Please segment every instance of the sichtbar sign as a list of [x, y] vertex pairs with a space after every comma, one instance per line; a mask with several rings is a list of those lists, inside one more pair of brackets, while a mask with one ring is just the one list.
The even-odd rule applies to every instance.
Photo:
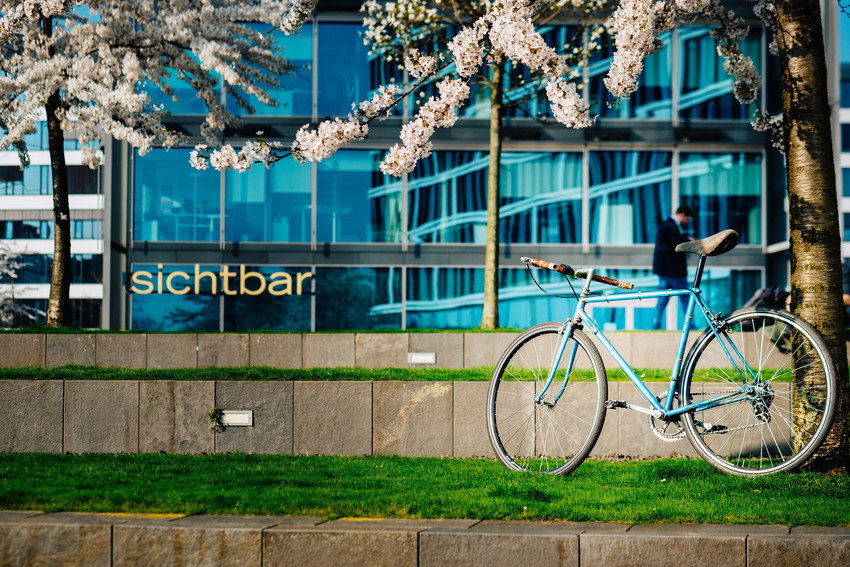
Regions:
[[202, 270], [200, 264], [195, 264], [193, 273], [180, 270], [163, 272], [163, 264], [158, 264], [156, 272], [138, 270], [132, 271], [130, 291], [139, 295], [156, 294], [167, 294], [180, 295], [193, 294], [255, 295], [267, 294], [276, 296], [293, 295], [301, 295], [310, 291], [310, 280], [313, 276], [313, 272], [301, 272], [291, 273], [282, 271], [266, 274], [255, 271], [249, 271], [245, 265], [241, 265], [234, 271], [235, 266], [222, 266], [221, 271]]

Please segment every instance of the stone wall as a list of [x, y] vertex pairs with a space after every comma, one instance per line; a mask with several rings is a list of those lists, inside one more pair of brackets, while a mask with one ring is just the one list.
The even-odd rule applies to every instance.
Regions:
[[[70, 365], [148, 369], [262, 366], [281, 368], [340, 367], [384, 368], [389, 367], [451, 368], [456, 369], [495, 365], [502, 353], [519, 333], [396, 333], [206, 334], [201, 333], [173, 334], [96, 333], [88, 334], [32, 334], [0, 333], [0, 367], [54, 367]], [[607, 335], [626, 360], [634, 367], [672, 368], [679, 337], [677, 332], [615, 332]], [[602, 357], [608, 367], [616, 366], [606, 352]]]
[[[275, 454], [378, 455], [480, 457], [493, 457], [486, 429], [486, 397], [489, 384], [485, 381], [458, 382], [352, 381], [204, 381], [0, 380], [0, 415], [4, 415], [4, 431], [0, 438], [0, 452], [219, 453], [236, 451]], [[608, 410], [605, 425], [592, 455], [667, 456], [680, 454], [696, 456], [687, 440], [670, 443], [660, 441], [650, 431], [647, 416], [636, 412]], [[227, 426], [221, 431], [211, 430], [208, 414], [215, 407], [227, 411], [248, 411], [252, 418], [250, 426]], [[609, 384], [609, 398], [641, 402], [632, 384], [613, 382]], [[663, 392], [667, 383], [650, 383], [653, 394]]]

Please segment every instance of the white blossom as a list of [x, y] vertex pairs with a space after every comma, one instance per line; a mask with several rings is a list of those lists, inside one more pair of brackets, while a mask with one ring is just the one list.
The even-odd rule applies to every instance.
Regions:
[[552, 47], [548, 46], [543, 37], [536, 31], [532, 21], [520, 7], [509, 6], [505, 9], [497, 8], [488, 13], [487, 19], [491, 24], [488, 36], [493, 47], [506, 56], [534, 70], [539, 70], [550, 76], [558, 76], [564, 72], [564, 65], [563, 60]]
[[24, 0], [19, 2], [15, 2], [13, 6], [5, 7], [0, 18], [0, 41], [5, 41], [8, 36], [20, 29], [27, 20], [37, 21], [40, 17], [51, 17], [66, 11], [75, 5], [81, 2], [81, 0]]
[[662, 17], [665, 6], [664, 2], [652, 0], [623, 0], [608, 22], [615, 33], [615, 43], [616, 47], [609, 72], [603, 81], [610, 92], [617, 98], [626, 98], [637, 89], [638, 78], [643, 68], [643, 61], [645, 57], [654, 52], [661, 46], [657, 38], [663, 29], [657, 24], [669, 25], [668, 21]]
[[578, 93], [575, 84], [558, 79], [549, 82], [546, 87], [547, 96], [551, 104], [551, 109], [557, 121], [571, 128], [584, 128], [593, 125], [593, 119], [589, 114], [589, 107]]
[[483, 63], [484, 55], [484, 48], [483, 41], [489, 26], [485, 19], [481, 18], [470, 27], [461, 30], [447, 46], [451, 52], [456, 66], [457, 73], [462, 77], [470, 77], [476, 73]]
[[357, 140], [362, 140], [368, 132], [368, 126], [355, 121], [344, 121], [339, 118], [322, 122], [316, 130], [310, 130], [306, 125], [299, 129], [292, 147], [292, 154], [296, 161], [303, 163], [309, 161], [320, 161], [331, 156], [341, 147]]
[[190, 153], [190, 165], [197, 170], [205, 170], [209, 168], [209, 162], [206, 151], [208, 146], [204, 144], [198, 144]]
[[737, 49], [737, 45], [733, 48], [727, 45], [721, 44], [717, 47], [718, 54], [724, 58], [724, 70], [734, 78], [733, 87], [733, 93], [737, 100], [743, 104], [747, 104], [753, 102], [759, 94], [761, 79], [752, 60]]
[[81, 164], [87, 166], [91, 169], [97, 169], [101, 163], [102, 154], [97, 150], [89, 146], [83, 146], [81, 150]]
[[435, 56], [420, 54], [417, 50], [412, 49], [405, 58], [405, 68], [411, 77], [417, 79], [431, 75], [436, 71], [437, 64], [439, 59]]

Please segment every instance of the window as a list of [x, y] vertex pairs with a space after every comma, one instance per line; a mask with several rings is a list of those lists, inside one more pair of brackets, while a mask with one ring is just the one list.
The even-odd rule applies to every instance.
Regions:
[[316, 296], [315, 326], [317, 331], [344, 330], [401, 329], [401, 269], [392, 267], [385, 268], [356, 267], [352, 268], [318, 267], [315, 274]]
[[613, 59], [614, 43], [610, 35], [604, 34], [599, 40], [602, 49], [592, 57], [589, 63], [590, 89], [589, 93], [590, 103], [597, 103], [591, 112], [597, 114], [602, 118], [670, 119], [672, 115], [672, 61], [671, 32], [666, 32], [659, 37], [665, 45], [658, 51], [648, 56], [644, 61], [644, 69], [640, 76], [637, 90], [626, 100], [615, 102], [603, 81], [607, 74]]
[[696, 212], [692, 222], [694, 238], [703, 238], [729, 228], [737, 231], [743, 244], [761, 244], [761, 154], [747, 153], [681, 153], [679, 168], [681, 203], [688, 205]]
[[438, 329], [469, 328], [480, 325], [482, 314], [482, 297], [484, 270], [480, 268], [425, 267], [425, 268], [407, 268], [407, 328], [413, 329], [420, 328]]
[[[254, 108], [254, 115], [295, 116], [312, 116], [313, 112], [313, 24], [307, 23], [290, 36], [278, 30], [271, 31], [275, 45], [292, 66], [291, 70], [278, 77], [279, 85], [275, 87], [267, 87], [266, 91], [277, 103], [276, 107], [259, 102], [253, 95], [245, 95], [241, 88], [237, 89], [239, 95], [244, 97]], [[233, 93], [227, 93], [227, 109], [235, 114], [244, 115], [248, 113], [236, 104]], [[250, 25], [262, 33], [268, 33], [268, 26]]]
[[671, 202], [672, 188], [672, 153], [666, 152], [595, 151], [589, 154], [590, 198], [590, 243], [622, 245], [654, 243], [657, 225], [674, 209]]
[[[0, 166], [0, 195], [52, 195], [52, 171], [49, 165], [32, 165], [22, 169], [16, 166]], [[67, 166], [69, 194], [99, 194], [99, 170], [93, 170], [85, 166]]]
[[[679, 28], [680, 62], [680, 95], [678, 103], [680, 117], [686, 120], [717, 120], [721, 119], [750, 120], [755, 109], [754, 104], [742, 105], [732, 95], [732, 79], [723, 68], [723, 59], [716, 53], [716, 42], [710, 35], [710, 26], [683, 26]], [[748, 37], [739, 42], [741, 50], [745, 55], [751, 58], [757, 71], [761, 72], [761, 40], [762, 32], [760, 28], [751, 27]]]
[[842, 77], [840, 81], [840, 106], [843, 108], [850, 108], [850, 77]]
[[581, 153], [505, 152], [502, 156], [500, 217], [501, 221], [500, 233], [502, 242], [513, 243], [579, 243], [581, 239], [582, 157]]
[[226, 216], [225, 229], [227, 242], [311, 242], [311, 213], [312, 169], [309, 164], [300, 164], [291, 158], [280, 160], [272, 168], [257, 166], [243, 173], [229, 170], [225, 173]]
[[434, 151], [430, 157], [421, 160], [409, 175], [408, 188], [408, 238], [410, 242], [443, 243], [485, 243], [487, 215], [486, 208], [489, 156], [483, 152], [455, 151]]
[[381, 150], [366, 151], [354, 150], [341, 150], [330, 158], [319, 163], [317, 167], [317, 242], [401, 242], [401, 215], [400, 202], [402, 187], [401, 180], [381, 173], [378, 166], [385, 153]]
[[134, 186], [134, 239], [138, 241], [163, 241], [216, 242], [220, 240], [220, 210], [221, 174], [213, 169], [202, 171], [192, 168], [189, 162], [189, 149], [160, 150], [156, 148], [143, 157], [136, 155]]
[[[0, 278], [0, 283], [33, 284], [45, 284], [50, 282], [51, 270], [53, 255], [23, 254], [14, 259], [20, 266], [16, 271], [16, 278], [12, 279], [7, 276]], [[71, 284], [95, 284], [102, 283], [103, 263], [102, 255], [96, 254], [71, 254]]]
[[389, 62], [376, 55], [368, 55], [369, 47], [365, 45], [361, 34], [362, 25], [354, 23], [320, 23], [318, 30], [318, 48], [317, 61], [318, 83], [318, 116], [345, 116], [351, 112], [353, 103], [358, 103], [369, 98], [372, 91], [393, 81], [401, 84], [401, 73], [396, 62]]
[[[54, 235], [54, 222], [45, 220], [26, 220], [24, 221], [0, 221], [0, 239], [52, 239]], [[102, 220], [71, 220], [71, 239], [102, 239]]]

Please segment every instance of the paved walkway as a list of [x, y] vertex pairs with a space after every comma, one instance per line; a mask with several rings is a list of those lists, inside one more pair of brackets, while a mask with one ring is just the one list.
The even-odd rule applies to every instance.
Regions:
[[593, 566], [616, 567], [693, 565], [703, 567], [849, 566], [850, 562], [850, 528], [720, 525], [640, 525], [585, 523], [446, 520], [348, 519], [326, 521], [312, 517], [202, 516], [52, 513], [0, 511], [0, 566], [61, 565], [122, 565], [323, 566], [472, 566]]

